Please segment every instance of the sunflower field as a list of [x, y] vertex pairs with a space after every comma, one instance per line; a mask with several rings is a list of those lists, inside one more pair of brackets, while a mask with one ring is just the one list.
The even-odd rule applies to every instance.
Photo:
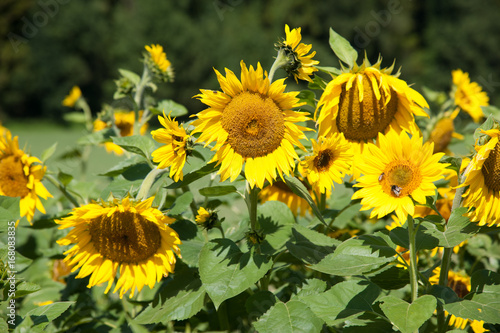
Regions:
[[[175, 67], [160, 44], [146, 45], [141, 58], [143, 73], [118, 68], [115, 93], [98, 113], [90, 108], [81, 89], [76, 85], [62, 102], [68, 109], [65, 119], [85, 125], [85, 133], [72, 150], [61, 154], [55, 144], [36, 157], [19, 145], [20, 138], [5, 127], [0, 127], [0, 244], [1, 332], [462, 332], [498, 332], [500, 328], [500, 109], [490, 104], [486, 91], [459, 68], [450, 73], [449, 91], [416, 90], [401, 78], [396, 60], [388, 69], [382, 66], [382, 55], [377, 59], [360, 58], [350, 42], [330, 28], [331, 63], [319, 65], [313, 45], [302, 43], [301, 28], [285, 26], [283, 37], [275, 42], [276, 58], [270, 69], [241, 60], [239, 68], [213, 69], [220, 86], [202, 87], [195, 97], [200, 109], [193, 115], [174, 99], [155, 98], [158, 87], [175, 83]], [[121, 159], [110, 168], [101, 170], [97, 180], [87, 178], [90, 151], [103, 149]], [[71, 172], [52, 167], [47, 161], [58, 156], [72, 165]]]

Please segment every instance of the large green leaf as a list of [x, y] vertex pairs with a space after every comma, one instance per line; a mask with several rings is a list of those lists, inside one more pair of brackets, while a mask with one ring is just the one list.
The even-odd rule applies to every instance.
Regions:
[[185, 192], [176, 198], [174, 203], [172, 207], [170, 209], [168, 213], [170, 215], [180, 215], [187, 210], [188, 210], [190, 205], [194, 198], [192, 192]]
[[287, 185], [292, 191], [294, 193], [307, 201], [316, 217], [324, 224], [326, 224], [321, 213], [319, 209], [316, 205], [309, 192], [303, 183], [295, 177], [291, 177], [285, 175], [284, 178]]
[[153, 140], [145, 136], [137, 135], [121, 137], [112, 137], [113, 143], [118, 145], [125, 150], [135, 154], [141, 155], [147, 159], [149, 159], [152, 152], [154, 151], [155, 147]]
[[274, 333], [278, 332], [283, 333], [291, 333], [308, 332], [312, 333], [320, 331], [323, 325], [323, 321], [315, 316], [309, 307], [302, 302], [296, 300], [292, 300], [286, 303], [280, 302], [277, 303], [259, 319], [259, 321], [254, 324], [255, 329], [260, 333]]
[[225, 186], [215, 186], [207, 187], [199, 189], [199, 193], [204, 196], [208, 197], [212, 197], [225, 195], [227, 194], [234, 193], [237, 191], [236, 187], [235, 187], [231, 185], [227, 185]]
[[218, 167], [216, 167], [216, 163], [211, 163], [209, 164], [205, 164], [200, 168], [189, 173], [185, 175], [184, 176], [182, 181], [176, 182], [173, 183], [166, 187], [169, 189], [173, 189], [180, 188], [184, 186], [186, 186], [199, 179], [218, 170]]
[[244, 254], [234, 242], [228, 239], [215, 239], [205, 244], [200, 254], [199, 267], [200, 277], [207, 292], [214, 303], [217, 309], [223, 301], [239, 294], [255, 284], [259, 279], [263, 277], [272, 266], [272, 262], [267, 256], [256, 254], [252, 250]]
[[343, 62], [349, 65], [350, 69], [355, 64], [358, 56], [357, 52], [346, 39], [337, 33], [330, 27], [330, 33], [329, 42], [330, 46], [338, 58]]
[[374, 284], [367, 281], [357, 280], [353, 279], [336, 284], [326, 292], [309, 294], [304, 296], [297, 296], [301, 301], [308, 305], [315, 315], [323, 320], [329, 325], [334, 325], [343, 322], [350, 317], [361, 314], [366, 311], [373, 311], [372, 306], [381, 293], [381, 289]]
[[[416, 232], [416, 238], [415, 242], [417, 251], [428, 249], [433, 249], [439, 245], [439, 241], [435, 235], [427, 232], [426, 224], [424, 221], [420, 226]], [[408, 231], [407, 226], [403, 227], [397, 227], [391, 230], [389, 234], [391, 239], [394, 243], [407, 249], [409, 248], [409, 244]]]
[[457, 317], [479, 321], [483, 320], [488, 323], [496, 324], [500, 324], [500, 286], [496, 285], [497, 292], [491, 292], [486, 293], [474, 294], [470, 300], [466, 299], [456, 302], [445, 304], [444, 309]]
[[20, 218], [20, 198], [16, 197], [0, 196], [0, 232], [4, 232], [7, 231], [9, 226], [13, 226], [11, 222], [14, 222]]
[[265, 238], [261, 245], [261, 251], [265, 254], [272, 254], [282, 249], [285, 244], [291, 237], [292, 227], [295, 223], [295, 217], [286, 204], [276, 201], [269, 201], [258, 207], [257, 214], [258, 222], [265, 236]]
[[296, 224], [293, 229], [291, 239], [285, 244], [290, 253], [298, 259], [308, 264], [317, 264], [325, 257], [333, 252], [336, 246], [340, 244], [340, 241], [331, 238], [325, 235]]
[[389, 320], [403, 333], [409, 333], [417, 331], [432, 315], [436, 308], [437, 304], [436, 298], [430, 295], [425, 295], [418, 298], [410, 304], [403, 300], [394, 296], [389, 295], [380, 299], [381, 302], [380, 307]]
[[[345, 241], [335, 249], [334, 253], [328, 255], [319, 262], [310, 266], [312, 269], [329, 274], [343, 276], [355, 275], [365, 273], [375, 269], [391, 261], [395, 260], [394, 256], [391, 256], [389, 252], [382, 254], [380, 249], [372, 245], [374, 244], [366, 244], [363, 239], [354, 238]], [[387, 248], [382, 248], [384, 253]]]
[[188, 110], [185, 106], [175, 102], [172, 100], [161, 100], [155, 108], [150, 108], [151, 112], [155, 114], [163, 115], [163, 113], [168, 116], [169, 115], [173, 118], [188, 114]]
[[57, 318], [65, 312], [74, 302], [67, 301], [69, 302], [57, 302], [50, 304], [38, 307], [28, 312], [24, 318], [22, 323], [16, 327], [16, 331], [22, 332], [24, 331], [35, 332], [40, 332], [51, 322]]

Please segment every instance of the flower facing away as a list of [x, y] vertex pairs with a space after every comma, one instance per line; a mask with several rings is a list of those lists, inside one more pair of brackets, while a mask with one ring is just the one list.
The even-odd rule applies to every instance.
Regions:
[[459, 113], [459, 109], [458, 108], [450, 114], [445, 114], [442, 118], [437, 121], [429, 137], [428, 141], [433, 142], [434, 144], [434, 153], [443, 152], [449, 155], [453, 153], [447, 148], [453, 138], [463, 140], [463, 135], [456, 133], [453, 121]]
[[278, 179], [277, 181], [263, 188], [259, 193], [259, 197], [262, 203], [269, 201], [279, 201], [285, 203], [295, 215], [305, 216], [306, 212], [311, 210], [310, 206], [306, 200], [293, 193], [291, 189], [286, 185], [286, 183]]
[[37, 158], [26, 154], [23, 150], [19, 149], [18, 136], [12, 138], [10, 131], [5, 130], [0, 137], [0, 195], [20, 198], [20, 213], [21, 217], [26, 216], [30, 224], [37, 208], [42, 214], [46, 212], [39, 197], [46, 199], [53, 196], [47, 190], [41, 182], [47, 168], [40, 165], [41, 161]]
[[173, 272], [176, 261], [175, 255], [180, 256], [179, 244], [181, 243], [177, 233], [167, 225], [175, 221], [155, 208], [151, 207], [154, 197], [142, 201], [136, 202], [127, 197], [121, 200], [113, 199], [108, 202], [94, 202], [74, 209], [69, 216], [55, 222], [60, 224], [59, 230], [74, 227], [67, 235], [56, 242], [61, 245], [74, 245], [65, 252], [65, 262], [72, 267], [73, 272], [80, 268], [77, 278], [83, 278], [90, 275], [88, 288], [108, 281], [105, 293], [109, 291], [118, 272], [119, 276], [113, 292], [120, 290], [120, 299], [129, 289], [131, 298], [134, 294], [137, 286], [139, 293], [146, 284], [151, 288], [165, 276]]
[[197, 215], [195, 218], [196, 223], [200, 226], [208, 230], [209, 230], [217, 226], [220, 226], [220, 223], [217, 212], [214, 211], [210, 209], [208, 210], [201, 206], [198, 210]]
[[342, 133], [335, 133], [327, 138], [323, 137], [319, 137], [318, 141], [312, 139], [313, 153], [311, 156], [307, 156], [301, 163], [306, 176], [309, 182], [313, 187], [318, 189], [320, 193], [325, 193], [334, 187], [334, 182], [339, 183], [343, 183], [343, 178], [346, 174], [350, 174], [353, 156], [350, 143], [345, 139]]
[[148, 53], [146, 58], [146, 62], [148, 66], [154, 75], [162, 81], [167, 82], [169, 81], [172, 82], [174, 78], [174, 75], [171, 63], [167, 58], [162, 46], [158, 44], [149, 46], [149, 45], [144, 46]]
[[[468, 275], [456, 272], [450, 270], [448, 273], [448, 285], [460, 298], [464, 298], [471, 290], [471, 279]], [[449, 321], [449, 325], [463, 330], [469, 323], [474, 333], [481, 333], [486, 331], [483, 327], [484, 321], [471, 320], [458, 317], [452, 314]], [[439, 278], [441, 270], [441, 266], [434, 269], [433, 274], [429, 279], [429, 282], [433, 284], [439, 284]], [[445, 316], [448, 316], [448, 312], [445, 310]]]
[[183, 168], [189, 153], [188, 146], [190, 136], [182, 126], [179, 126], [178, 122], [169, 117], [165, 116], [158, 116], [158, 119], [163, 127], [165, 127], [151, 132], [154, 140], [165, 145], [155, 150], [152, 154], [153, 160], [155, 163], [159, 163], [158, 168], [161, 169], [170, 167], [170, 177], [173, 178], [176, 182], [183, 179]]
[[463, 196], [463, 201], [462, 206], [470, 208], [467, 214], [471, 221], [476, 222], [480, 225], [486, 225], [491, 226], [495, 224], [500, 225], [500, 145], [499, 141], [500, 134], [500, 130], [496, 129], [492, 129], [483, 132], [489, 140], [483, 145], [475, 145], [476, 153], [465, 172], [466, 179], [461, 186], [469, 186]]
[[379, 134], [377, 145], [369, 144], [360, 159], [359, 170], [363, 175], [354, 186], [362, 188], [353, 194], [352, 199], [361, 199], [362, 210], [373, 208], [370, 217], [382, 217], [394, 211], [401, 222], [406, 221], [408, 214], [414, 216], [415, 207], [413, 200], [421, 204], [425, 204], [427, 196], [435, 195], [436, 186], [433, 182], [443, 178], [445, 169], [449, 164], [438, 163], [444, 153], [433, 154], [433, 144], [429, 143], [422, 144], [422, 139], [417, 133], [411, 137], [405, 132], [398, 133], [390, 132], [386, 135]]
[[296, 81], [299, 79], [312, 82], [311, 76], [318, 69], [313, 66], [319, 64], [319, 61], [311, 59], [315, 56], [316, 52], [309, 53], [313, 45], [301, 43], [301, 28], [292, 29], [291, 32], [288, 25], [285, 25], [285, 29], [286, 39], [276, 45], [282, 53], [283, 51], [288, 63], [283, 67], [289, 75], [293, 75]]
[[489, 97], [476, 82], [471, 82], [468, 73], [464, 73], [461, 69], [452, 71], [452, 75], [453, 83], [455, 87], [453, 95], [455, 102], [455, 104], [468, 113], [477, 124], [484, 116], [481, 106], [489, 106]]
[[69, 94], [65, 97], [62, 103], [63, 105], [71, 108], [74, 107], [79, 98], [81, 98], [82, 94], [82, 93], [79, 87], [78, 86], [74, 86], [71, 90]]
[[212, 142], [217, 141], [213, 148], [215, 155], [211, 161], [220, 164], [219, 172], [222, 181], [229, 178], [232, 182], [240, 175], [244, 164], [245, 177], [252, 188], [256, 185], [262, 189], [266, 180], [272, 182], [284, 173], [288, 175], [295, 166], [295, 161], [298, 157], [293, 145], [305, 150], [299, 140], [305, 138], [303, 131], [310, 130], [295, 123], [308, 120], [307, 113], [294, 111], [291, 109], [301, 105], [297, 96], [299, 92], [291, 92], [285, 93], [284, 79], [276, 80], [271, 84], [266, 73], [258, 63], [256, 70], [251, 65], [248, 70], [246, 66], [241, 60], [241, 82], [232, 71], [226, 69], [226, 78], [215, 69], [222, 91], [201, 90], [201, 94], [195, 95], [209, 108], [197, 114], [198, 118], [191, 123], [195, 128], [192, 133], [202, 132], [197, 141], [204, 141], [207, 145]]
[[[136, 119], [134, 111], [116, 111], [113, 115], [114, 119], [114, 123], [119, 132], [120, 137], [132, 136], [134, 131], [134, 127]], [[112, 142], [105, 142], [104, 145], [107, 152], [109, 153], [113, 152], [117, 155], [123, 155], [124, 151], [121, 147], [117, 145]], [[108, 128], [112, 127], [112, 121], [107, 122], [97, 118], [94, 122], [94, 132], [102, 130]], [[140, 129], [140, 134], [143, 135], [146, 133], [148, 126], [146, 122]], [[143, 112], [141, 110], [139, 113], [139, 117], [142, 117]]]
[[348, 72], [343, 73], [328, 83], [318, 103], [316, 112], [317, 124], [319, 125], [318, 136], [329, 136], [337, 131], [344, 134], [345, 138], [355, 144], [354, 149], [355, 156], [365, 143], [375, 141], [379, 133], [384, 134], [394, 130], [399, 132], [403, 129], [411, 133], [420, 132], [414, 121], [414, 115], [429, 117], [422, 108], [429, 107], [423, 96], [408, 86], [406, 82], [398, 78], [399, 74], [391, 75], [392, 68], [380, 69], [381, 58], [376, 64], [372, 65], [366, 59], [360, 67], [356, 66]]

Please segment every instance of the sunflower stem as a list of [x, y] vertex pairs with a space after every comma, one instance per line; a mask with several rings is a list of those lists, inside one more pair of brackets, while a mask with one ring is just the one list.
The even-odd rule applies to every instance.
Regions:
[[136, 199], [140, 201], [146, 199], [148, 196], [149, 191], [153, 184], [157, 176], [166, 171], [166, 169], [153, 168], [148, 174], [143, 181], [136, 197]]
[[411, 295], [411, 299], [413, 303], [418, 297], [418, 271], [417, 262], [416, 239], [416, 234], [414, 226], [414, 221], [412, 217], [408, 214], [407, 224], [408, 223], [409, 244], [410, 260], [410, 275]]
[[250, 221], [251, 229], [252, 232], [256, 232], [258, 227], [257, 222], [257, 207], [259, 188], [255, 187], [251, 188], [247, 180], [246, 184], [245, 195], [245, 201], [247, 205], [249, 212], [249, 217]]
[[270, 83], [273, 81], [274, 73], [275, 75], [276, 70], [282, 67], [287, 64], [288, 61], [284, 51], [280, 49], [276, 58], [269, 72], [269, 76], [268, 76]]
[[67, 191], [65, 186], [63, 185], [56, 179], [51, 175], [45, 173], [44, 178], [46, 179], [56, 187], [72, 204], [75, 208], [80, 206], [76, 199]]
[[146, 64], [144, 64], [144, 66], [142, 76], [139, 82], [136, 86], [136, 91], [134, 95], [134, 101], [136, 105], [135, 112], [135, 119], [137, 119], [137, 123], [135, 121], [133, 134], [139, 133], [140, 128], [139, 125], [140, 121], [139, 120], [139, 111], [142, 107], [142, 103], [144, 90], [146, 86], [150, 81], [150, 75], [149, 70]]

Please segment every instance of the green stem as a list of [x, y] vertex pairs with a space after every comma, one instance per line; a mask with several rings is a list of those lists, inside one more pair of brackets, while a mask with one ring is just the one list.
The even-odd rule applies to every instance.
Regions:
[[221, 330], [225, 331], [230, 332], [230, 326], [227, 313], [227, 307], [226, 302], [223, 302], [217, 311], [217, 315], [219, 320], [220, 328]]
[[148, 196], [149, 191], [155, 180], [157, 176], [166, 171], [166, 169], [161, 169], [155, 168], [151, 170], [143, 181], [136, 197], [136, 199], [140, 201], [146, 199]]
[[276, 59], [273, 64], [269, 72], [269, 76], [268, 77], [270, 82], [274, 81], [273, 80], [274, 75], [277, 69], [278, 69], [286, 64], [288, 60], [284, 52], [285, 51], [279, 50]]
[[411, 295], [411, 299], [413, 303], [418, 297], [418, 271], [417, 262], [416, 239], [416, 234], [414, 226], [414, 219], [409, 215], [407, 220], [408, 226], [409, 241], [410, 263], [410, 275]]
[[80, 206], [76, 199], [67, 191], [65, 186], [63, 185], [56, 179], [51, 175], [45, 173], [44, 178], [46, 179], [56, 187], [72, 204], [75, 208]]
[[92, 114], [90, 108], [88, 104], [84, 98], [79, 98], [76, 104], [76, 106], [81, 108], [84, 114], [86, 127], [87, 130], [90, 134], [93, 130], [93, 121]]
[[139, 110], [143, 109], [142, 108], [142, 106], [143, 94], [146, 86], [150, 81], [150, 75], [149, 70], [146, 64], [144, 64], [144, 66], [142, 76], [140, 81], [139, 82], [136, 87], [136, 91], [134, 95], [134, 101], [136, 105], [135, 115], [137, 120], [134, 125], [134, 129], [133, 134], [140, 133], [140, 127], [139, 127], [141, 122], [139, 116]]
[[249, 216], [251, 228], [251, 231], [254, 232], [258, 229], [257, 220], [257, 212], [258, 194], [260, 189], [256, 187], [251, 188], [247, 180], [246, 184], [245, 195], [245, 199], [249, 212]]

